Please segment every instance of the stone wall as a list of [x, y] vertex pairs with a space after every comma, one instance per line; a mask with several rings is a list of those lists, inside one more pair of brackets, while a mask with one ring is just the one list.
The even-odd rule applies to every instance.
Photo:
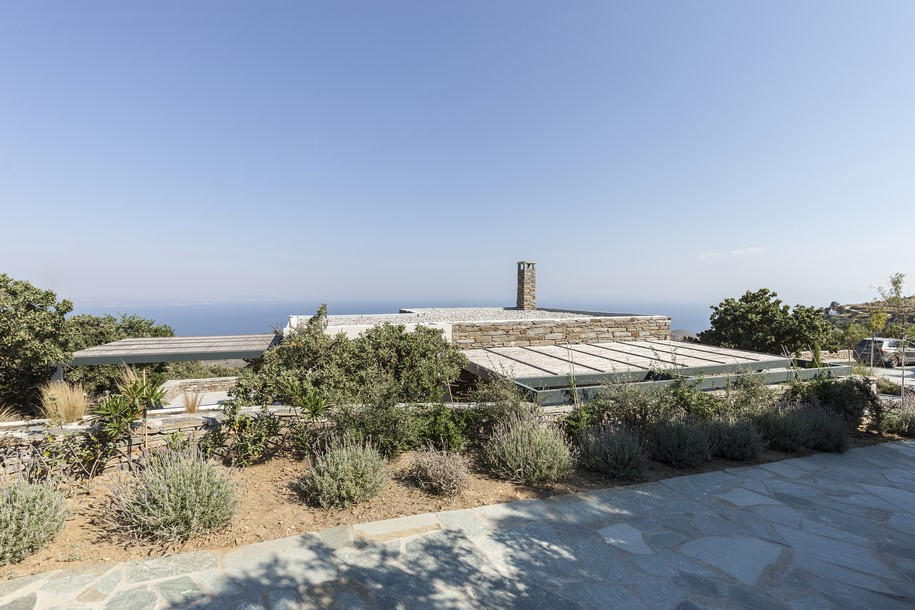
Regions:
[[[127, 464], [129, 458], [135, 460], [141, 456], [145, 446], [154, 449], [164, 446], [172, 434], [178, 434], [196, 439], [201, 437], [223, 418], [222, 410], [216, 409], [190, 414], [173, 409], [159, 414], [151, 412], [145, 427], [141, 419], [134, 422], [130, 439], [126, 439], [118, 446], [114, 457], [97, 470], [101, 471], [122, 468]], [[0, 458], [2, 462], [0, 476], [16, 476], [26, 470], [28, 464], [48, 435], [57, 441], [64, 442], [69, 436], [85, 434], [91, 426], [90, 420], [61, 426], [50, 425], [43, 420], [29, 422], [0, 425]], [[270, 409], [281, 417], [290, 417], [294, 415], [290, 408], [276, 405]], [[245, 410], [256, 412], [261, 407], [251, 407]]]
[[165, 401], [168, 402], [182, 395], [184, 391], [213, 392], [230, 391], [235, 387], [238, 377], [233, 376], [229, 377], [217, 377], [209, 378], [168, 380], [160, 387], [165, 393]]
[[452, 327], [452, 341], [462, 349], [472, 349], [502, 347], [554, 345], [568, 343], [592, 343], [596, 342], [637, 340], [650, 338], [670, 340], [670, 318], [663, 316], [638, 316], [624, 317], [606, 316], [544, 320], [522, 320], [454, 323]]
[[[115, 457], [99, 468], [97, 473], [126, 468], [129, 455], [133, 461], [142, 457], [145, 442], [151, 451], [165, 446], [170, 436], [177, 434], [194, 439], [198, 439], [214, 428], [223, 417], [221, 410], [216, 409], [192, 414], [177, 412], [149, 415], [145, 429], [142, 420], [134, 422], [131, 438], [122, 442], [117, 449]], [[49, 435], [62, 442], [65, 437], [87, 433], [91, 423], [87, 421], [61, 426], [53, 426], [42, 420], [27, 422], [0, 425], [0, 480], [17, 477], [24, 472]], [[554, 420], [571, 410], [570, 406], [541, 407], [537, 413], [545, 420]], [[285, 406], [269, 406], [269, 410], [282, 419], [290, 420], [297, 415], [293, 409]], [[462, 409], [478, 407], [481, 403], [445, 403], [449, 408]], [[249, 407], [241, 410], [254, 414], [262, 407]]]

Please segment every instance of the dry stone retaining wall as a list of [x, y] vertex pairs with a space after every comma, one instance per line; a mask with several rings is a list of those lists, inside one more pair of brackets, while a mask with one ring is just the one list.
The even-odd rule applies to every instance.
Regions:
[[607, 316], [546, 320], [521, 320], [454, 323], [452, 327], [452, 341], [462, 349], [472, 349], [502, 347], [554, 345], [568, 343], [592, 343], [596, 342], [638, 340], [651, 338], [665, 340], [670, 339], [670, 318], [662, 316], [611, 317]]

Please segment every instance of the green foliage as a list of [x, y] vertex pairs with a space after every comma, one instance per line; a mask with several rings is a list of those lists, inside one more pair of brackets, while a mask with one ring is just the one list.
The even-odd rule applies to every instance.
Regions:
[[[71, 352], [128, 338], [151, 337], [166, 337], [175, 336], [172, 327], [135, 315], [121, 314], [119, 318], [111, 315], [98, 316], [87, 314], [82, 314], [71, 317], [67, 320], [64, 339], [67, 350]], [[68, 381], [81, 383], [90, 395], [96, 396], [117, 391], [123, 372], [123, 365], [76, 366], [65, 374]], [[137, 369], [162, 378], [170, 365], [162, 364], [138, 365]]]
[[753, 421], [764, 438], [770, 449], [783, 452], [797, 452], [803, 450], [806, 439], [801, 419], [797, 416], [793, 410], [786, 410], [774, 408], [758, 414]]
[[0, 566], [21, 561], [55, 538], [62, 527], [67, 514], [64, 496], [48, 483], [28, 483], [23, 480], [2, 486], [0, 490]]
[[579, 460], [584, 467], [590, 470], [606, 474], [616, 479], [629, 480], [637, 480], [643, 477], [648, 467], [648, 461], [637, 434], [629, 430], [604, 426], [598, 426], [584, 431], [578, 436], [577, 441], [579, 448]]
[[844, 379], [824, 378], [803, 382], [794, 382], [787, 395], [798, 402], [821, 407], [839, 415], [844, 421], [849, 430], [857, 430], [865, 416], [869, 414], [872, 427], [879, 428], [883, 414], [883, 406], [874, 392], [868, 379], [857, 377], [849, 377]]
[[235, 484], [225, 467], [206, 460], [194, 449], [179, 451], [168, 449], [148, 457], [141, 469], [114, 491], [111, 497], [111, 508], [106, 518], [115, 529], [131, 538], [167, 543], [182, 543], [199, 536], [219, 530], [229, 523], [235, 511], [237, 501]]
[[163, 375], [167, 379], [194, 379], [220, 377], [233, 377], [238, 375], [242, 367], [232, 367], [216, 364], [206, 363], [199, 361], [182, 361], [167, 363]]
[[562, 425], [570, 438], [575, 438], [584, 431], [596, 425], [608, 425], [637, 430], [643, 430], [651, 424], [671, 417], [677, 412], [677, 407], [669, 390], [665, 388], [655, 389], [643, 389], [630, 384], [621, 383], [604, 386], [592, 402], [579, 405], [568, 415], [562, 419]]
[[305, 498], [312, 504], [325, 508], [343, 508], [370, 499], [378, 494], [386, 481], [385, 461], [381, 455], [370, 443], [347, 438], [334, 440], [326, 451], [315, 459], [311, 467], [300, 481], [300, 489]]
[[234, 395], [247, 403], [269, 404], [287, 397], [289, 378], [298, 379], [303, 386], [314, 388], [331, 403], [340, 404], [350, 402], [376, 403], [382, 401], [422, 402], [440, 399], [443, 388], [457, 378], [466, 360], [460, 350], [446, 340], [440, 330], [421, 327], [410, 333], [401, 325], [382, 324], [367, 330], [354, 340], [343, 335], [329, 336], [323, 333], [327, 326], [326, 306], [322, 306], [307, 324], [294, 330], [260, 359], [241, 371]]
[[739, 349], [777, 354], [787, 353], [796, 355], [804, 350], [837, 349], [839, 339], [821, 309], [797, 305], [793, 310], [778, 299], [776, 293], [764, 288], [754, 292], [748, 291], [738, 299], [728, 298], [713, 308], [709, 329], [699, 333], [698, 338], [703, 343]]
[[677, 468], [691, 468], [707, 462], [711, 459], [708, 435], [704, 427], [698, 424], [680, 420], [659, 421], [646, 429], [647, 443], [651, 457], [655, 460]]
[[909, 406], [889, 413], [884, 422], [884, 432], [910, 437], [915, 436], [915, 409]]
[[464, 458], [460, 454], [430, 448], [420, 452], [415, 456], [409, 472], [409, 477], [415, 485], [426, 491], [435, 495], [457, 496], [461, 494], [468, 484], [468, 474]]
[[453, 451], [461, 451], [468, 443], [468, 439], [466, 434], [468, 417], [464, 410], [458, 410], [447, 407], [443, 404], [437, 404], [431, 407], [420, 410], [418, 416], [420, 418], [419, 429], [420, 442], [440, 450]]
[[0, 274], [0, 406], [8, 405], [27, 413], [34, 409], [38, 402], [38, 386], [49, 379], [57, 364], [67, 362], [71, 355], [64, 341], [65, 317], [74, 307], [68, 299], [59, 301], [53, 291], [39, 289], [28, 282], [15, 280], [6, 274]]
[[796, 414], [799, 428], [803, 431], [803, 443], [805, 448], [817, 451], [836, 452], [844, 452], [848, 447], [848, 431], [842, 420], [836, 417], [834, 413], [814, 408], [800, 409]]
[[223, 419], [201, 439], [200, 448], [205, 455], [218, 456], [235, 466], [245, 467], [263, 460], [278, 452], [283, 447], [282, 430], [282, 423], [279, 417], [271, 412], [265, 407], [255, 413], [242, 412], [240, 407], [234, 402], [229, 402], [223, 406]]
[[483, 457], [491, 472], [497, 477], [523, 484], [534, 485], [556, 481], [567, 475], [573, 468], [572, 450], [562, 431], [550, 425], [540, 422], [533, 416], [514, 416], [496, 425], [492, 435], [484, 447]]
[[761, 377], [753, 374], [745, 374], [737, 376], [727, 389], [725, 400], [729, 404], [728, 411], [733, 415], [739, 417], [751, 417], [758, 413], [773, 407], [776, 402], [776, 394], [766, 386]]
[[417, 448], [423, 439], [422, 421], [413, 408], [406, 405], [391, 403], [382, 403], [374, 405], [344, 405], [337, 408], [330, 414], [331, 424], [338, 436], [350, 438], [357, 441], [370, 441], [373, 445], [384, 457], [389, 459], [398, 456], [403, 452]]
[[712, 456], [739, 461], [755, 461], [760, 457], [765, 448], [765, 442], [755, 425], [751, 421], [741, 419], [733, 420], [712, 421], [708, 426], [709, 445]]
[[661, 392], [668, 395], [674, 411], [695, 418], [708, 420], [723, 416], [728, 410], [728, 405], [726, 401], [718, 396], [699, 389], [699, 381], [680, 378]]
[[856, 322], [852, 322], [840, 330], [840, 344], [843, 349], [851, 350], [861, 341], [871, 336], [866, 327]]
[[324, 416], [328, 406], [326, 399], [316, 389], [300, 379], [295, 377], [287, 377], [280, 380], [282, 391], [282, 397], [285, 403], [291, 406], [301, 409], [307, 416], [310, 420], [315, 421]]

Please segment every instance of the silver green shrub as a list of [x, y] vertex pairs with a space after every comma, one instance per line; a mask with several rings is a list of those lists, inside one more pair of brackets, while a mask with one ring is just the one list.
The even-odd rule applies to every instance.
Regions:
[[160, 542], [183, 542], [204, 534], [216, 531], [228, 525], [235, 511], [237, 500], [235, 482], [226, 468], [212, 461], [207, 460], [194, 448], [169, 449], [148, 458], [137, 472], [112, 489], [112, 507], [106, 519], [111, 526], [131, 538]]
[[379, 493], [386, 480], [385, 461], [381, 454], [369, 442], [359, 442], [348, 437], [333, 440], [325, 452], [317, 457], [310, 468], [301, 479], [299, 485], [301, 492], [309, 502], [323, 508], [341, 508], [370, 499]]
[[708, 427], [709, 444], [712, 456], [739, 461], [750, 461], [758, 459], [761, 455], [765, 448], [765, 442], [760, 433], [751, 421], [739, 419], [729, 419], [711, 422]]
[[648, 467], [648, 460], [637, 434], [627, 429], [596, 426], [583, 432], [578, 436], [579, 461], [587, 469], [609, 475], [614, 478], [626, 480], [635, 480], [643, 477]]
[[667, 464], [676, 468], [691, 468], [709, 461], [711, 457], [708, 434], [704, 426], [686, 421], [674, 420], [665, 422], [659, 422], [649, 427], [646, 435], [652, 459]]
[[896, 434], [903, 436], [915, 436], [915, 408], [905, 408], [900, 410], [891, 412], [886, 416], [884, 423], [884, 430], [889, 433]]
[[491, 472], [497, 477], [519, 483], [531, 485], [556, 481], [567, 475], [573, 469], [573, 456], [571, 448], [564, 433], [554, 426], [541, 422], [533, 415], [516, 415], [509, 418], [495, 426], [491, 437], [484, 446], [483, 457]]
[[438, 495], [456, 496], [463, 492], [468, 484], [468, 473], [464, 458], [460, 454], [430, 448], [417, 453], [410, 469], [410, 477], [417, 486], [426, 491]]
[[62, 527], [67, 513], [64, 495], [46, 483], [28, 483], [23, 480], [3, 486], [0, 490], [0, 566], [21, 561], [51, 541], [58, 533]]

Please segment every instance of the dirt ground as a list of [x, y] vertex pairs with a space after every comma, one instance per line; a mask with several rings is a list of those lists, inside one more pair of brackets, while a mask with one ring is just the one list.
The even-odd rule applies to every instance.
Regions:
[[[276, 458], [261, 464], [233, 471], [238, 484], [239, 498], [237, 514], [229, 528], [219, 533], [193, 540], [181, 547], [160, 547], [122, 539], [114, 532], [97, 523], [97, 516], [104, 513], [112, 479], [117, 473], [103, 475], [73, 490], [69, 500], [70, 516], [56, 540], [20, 563], [0, 568], [0, 579], [10, 578], [86, 564], [109, 563], [187, 551], [220, 549], [320, 530], [340, 525], [366, 522], [423, 513], [466, 508], [536, 497], [544, 497], [623, 485], [604, 476], [580, 469], [560, 483], [534, 488], [489, 478], [472, 465], [468, 489], [459, 497], [443, 498], [427, 494], [411, 485], [404, 475], [414, 455], [406, 454], [389, 464], [391, 479], [381, 493], [370, 501], [343, 510], [324, 510], [304, 504], [294, 489], [294, 484], [307, 467], [307, 463], [287, 458]], [[679, 471], [653, 461], [645, 481], [741, 466], [748, 463], [716, 459], [698, 468]], [[851, 439], [852, 447], [890, 440], [860, 433]], [[759, 463], [784, 459], [800, 455], [766, 451]]]

